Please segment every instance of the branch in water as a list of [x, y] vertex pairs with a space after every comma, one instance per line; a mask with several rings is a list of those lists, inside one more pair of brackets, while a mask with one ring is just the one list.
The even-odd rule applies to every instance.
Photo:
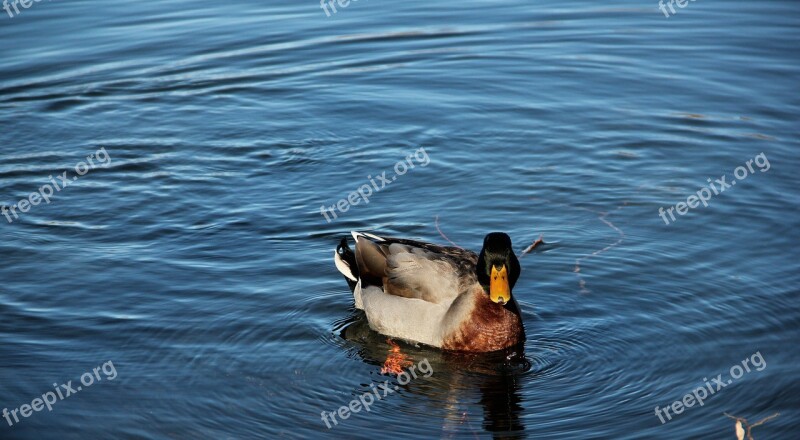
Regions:
[[742, 429], [743, 424], [746, 429], [747, 440], [754, 440], [754, 439], [751, 433], [752, 428], [763, 424], [779, 416], [781, 413], [776, 413], [770, 416], [760, 420], [754, 424], [750, 425], [745, 418], [731, 415], [726, 412], [725, 411], [724, 415], [737, 421], [735, 427], [737, 435], [738, 440], [743, 440], [745, 434]]
[[452, 245], [461, 249], [464, 249], [462, 248], [452, 241], [443, 233], [439, 227], [439, 217], [437, 214], [435, 217], [435, 226], [440, 235], [447, 241], [452, 244]]
[[521, 253], [521, 257], [529, 253], [534, 250], [537, 246], [541, 244], [545, 244], [543, 240], [543, 234], [539, 234], [541, 235], [527, 248]]

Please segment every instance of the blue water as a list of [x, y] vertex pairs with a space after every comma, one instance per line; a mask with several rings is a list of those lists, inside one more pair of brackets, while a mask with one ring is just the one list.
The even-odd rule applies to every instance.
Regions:
[[[50, 407], [0, 419], [1, 439], [500, 438], [563, 439], [734, 438], [734, 422], [724, 412], [755, 422], [777, 412], [781, 415], [753, 429], [754, 439], [794, 439], [800, 429], [799, 185], [800, 2], [790, 1], [743, 2], [699, 0], [666, 19], [655, 1], [356, 1], [327, 18], [317, 1], [274, 2], [143, 1], [42, 1], [12, 17], [0, 10], [0, 204], [10, 215], [0, 218], [0, 409], [16, 410], [64, 384], [93, 383]], [[527, 332], [524, 357], [463, 356], [387, 339], [369, 330], [331, 259], [338, 240], [354, 228], [479, 250], [484, 234], [498, 229], [511, 235], [518, 255], [541, 234], [545, 243], [521, 258], [523, 272], [515, 290]], [[319, 210], [348, 196], [422, 147], [431, 162], [414, 168], [328, 223]], [[653, 409], [670, 405], [746, 360], [751, 371], [692, 407], [662, 423]], [[387, 380], [398, 390], [328, 429], [320, 413], [335, 411]], [[380, 373], [386, 359], [399, 355], [416, 364], [427, 360], [433, 373], [400, 386], [396, 376]], [[722, 176], [738, 183], [680, 216], [674, 207]], [[70, 183], [44, 202], [39, 188], [56, 185], [65, 170]], [[737, 181], [733, 173], [749, 161], [753, 171]], [[658, 210], [672, 207], [675, 220], [666, 225]]]

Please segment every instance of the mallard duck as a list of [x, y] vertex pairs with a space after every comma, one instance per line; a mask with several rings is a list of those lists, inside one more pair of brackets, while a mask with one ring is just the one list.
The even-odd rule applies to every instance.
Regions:
[[335, 265], [347, 280], [353, 292], [355, 307], [364, 311], [371, 328], [384, 335], [454, 351], [487, 352], [509, 348], [525, 341], [524, 330], [518, 305], [511, 292], [520, 274], [520, 264], [512, 249], [510, 237], [506, 233], [493, 232], [485, 237], [480, 256], [468, 250], [397, 238], [382, 237], [367, 233], [353, 232], [355, 252], [350, 249], [344, 237], [335, 252]]

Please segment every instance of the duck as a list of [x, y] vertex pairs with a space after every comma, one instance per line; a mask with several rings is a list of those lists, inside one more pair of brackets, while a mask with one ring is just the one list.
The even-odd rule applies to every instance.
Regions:
[[486, 234], [480, 254], [454, 246], [445, 246], [414, 240], [381, 236], [370, 233], [352, 231], [352, 236], [355, 241], [355, 251], [351, 250], [346, 237], [342, 238], [334, 253], [334, 265], [346, 279], [353, 294], [355, 308], [363, 311], [371, 329], [385, 336], [456, 352], [492, 352], [516, 347], [525, 341], [525, 333], [518, 303], [511, 293], [521, 273], [520, 264], [512, 248], [511, 238], [501, 231]]

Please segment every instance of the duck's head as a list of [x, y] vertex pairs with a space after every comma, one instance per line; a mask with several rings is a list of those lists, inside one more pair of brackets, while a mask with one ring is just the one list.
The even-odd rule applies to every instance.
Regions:
[[496, 303], [503, 305], [510, 303], [513, 288], [520, 274], [521, 268], [518, 260], [512, 249], [511, 239], [506, 233], [494, 232], [486, 236], [477, 264], [477, 276], [480, 283], [488, 293], [491, 300]]

